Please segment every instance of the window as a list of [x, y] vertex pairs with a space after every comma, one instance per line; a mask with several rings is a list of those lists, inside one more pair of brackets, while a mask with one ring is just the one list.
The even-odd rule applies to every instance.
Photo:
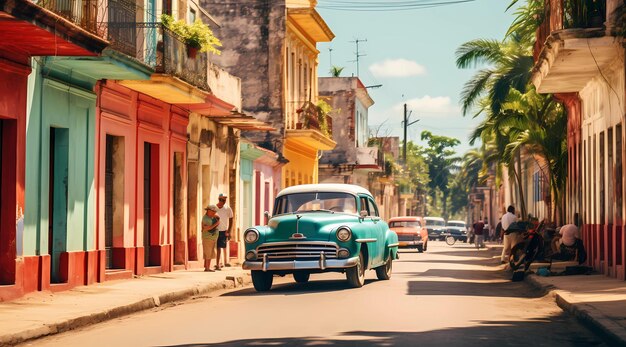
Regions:
[[373, 216], [378, 217], [379, 215], [379, 213], [376, 205], [371, 198], [368, 198], [368, 204], [370, 208], [370, 215]]
[[614, 172], [614, 165], [613, 158], [614, 160], [613, 148], [614, 150], [613, 141], [613, 129], [609, 128], [607, 132], [607, 171], [608, 177], [607, 181], [609, 185], [609, 189], [607, 189], [607, 213], [608, 223], [611, 224], [613, 223], [614, 199], [614, 189], [610, 189], [613, 184]]
[[599, 193], [599, 223], [606, 223], [605, 216], [606, 218], [606, 213], [605, 178], [605, 133], [601, 132], [599, 135], [599, 176], [600, 180]]
[[406, 227], [421, 228], [421, 225], [419, 221], [396, 221], [389, 223], [389, 227], [392, 228]]
[[367, 212], [367, 216], [370, 216], [370, 209], [369, 207], [367, 198], [363, 197], [361, 197], [360, 200], [360, 211], [365, 211]]
[[297, 212], [312, 212], [316, 211], [335, 212], [356, 214], [356, 201], [353, 195], [346, 193], [324, 192], [311, 192], [309, 193], [296, 193], [282, 196], [277, 199], [274, 214], [283, 214]]
[[623, 212], [622, 210], [623, 206], [623, 199], [622, 166], [622, 128], [621, 124], [618, 124], [615, 129], [615, 147], [616, 151], [615, 156], [615, 190], [616, 212], [618, 216], [621, 216]]
[[188, 20], [190, 24], [195, 22], [197, 17], [197, 13], [195, 9], [193, 8], [189, 8]]

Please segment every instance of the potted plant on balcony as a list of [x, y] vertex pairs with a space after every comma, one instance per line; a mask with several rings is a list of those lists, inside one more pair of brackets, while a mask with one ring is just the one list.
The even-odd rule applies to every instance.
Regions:
[[164, 13], [161, 17], [162, 24], [185, 41], [187, 48], [187, 53], [190, 59], [194, 59], [198, 51], [214, 53], [219, 55], [221, 52], [217, 47], [222, 46], [221, 42], [213, 33], [209, 26], [205, 24], [198, 18], [194, 23], [189, 24], [182, 20], [177, 21], [171, 16]]

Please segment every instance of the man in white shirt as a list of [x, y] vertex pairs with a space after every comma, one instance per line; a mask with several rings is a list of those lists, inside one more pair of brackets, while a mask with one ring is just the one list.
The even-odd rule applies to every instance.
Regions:
[[511, 224], [517, 221], [517, 217], [515, 215], [515, 207], [511, 205], [507, 208], [507, 212], [501, 218], [502, 233], [504, 231], [503, 246], [504, 246], [502, 251], [501, 258], [502, 263], [507, 263], [510, 257], [511, 249], [518, 243], [521, 236], [518, 232], [512, 232], [508, 231]]
[[566, 224], [560, 228], [559, 233], [560, 237], [557, 243], [557, 248], [561, 244], [569, 247], [574, 246], [577, 238], [579, 238], [578, 227], [573, 224]]
[[224, 256], [224, 266], [229, 267], [227, 247], [228, 241], [230, 238], [233, 221], [233, 210], [226, 204], [227, 198], [226, 194], [221, 193], [218, 198], [217, 213], [220, 218], [220, 223], [218, 227], [219, 234], [217, 242], [217, 259], [216, 270], [221, 270], [222, 266], [220, 263], [220, 257], [223, 250]]

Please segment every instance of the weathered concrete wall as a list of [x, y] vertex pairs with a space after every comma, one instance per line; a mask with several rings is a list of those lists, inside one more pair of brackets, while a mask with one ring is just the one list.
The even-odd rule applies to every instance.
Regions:
[[233, 105], [238, 111], [242, 111], [242, 100], [241, 79], [230, 74], [225, 70], [212, 63], [209, 63], [207, 69], [208, 83], [210, 90], [216, 97]]
[[337, 145], [332, 151], [325, 151], [320, 160], [320, 165], [335, 165], [354, 164], [356, 160], [355, 121], [356, 85], [356, 78], [342, 78], [318, 78], [320, 98], [325, 100], [334, 110], [332, 114], [333, 120], [333, 138]]
[[200, 0], [201, 6], [208, 10], [220, 24], [221, 28], [215, 28], [215, 35], [223, 41], [222, 55], [213, 57], [213, 62], [235, 76], [241, 78], [243, 95], [243, 111], [271, 124], [278, 132], [271, 134], [264, 132], [245, 132], [245, 136], [254, 142], [269, 148], [273, 145], [273, 141], [283, 133], [284, 124], [283, 103], [283, 69], [284, 41], [286, 33], [286, 9], [284, 1], [275, 0], [271, 1], [244, 0], [236, 2], [217, 2]]

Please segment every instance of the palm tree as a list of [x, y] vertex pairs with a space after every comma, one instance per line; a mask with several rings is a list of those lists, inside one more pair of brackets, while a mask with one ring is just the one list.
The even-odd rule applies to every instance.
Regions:
[[[503, 41], [484, 39], [477, 39], [462, 44], [456, 51], [457, 58], [456, 63], [458, 68], [466, 68], [475, 67], [480, 64], [489, 65], [478, 71], [465, 85], [461, 94], [462, 109], [465, 116], [476, 106], [480, 106], [474, 117], [484, 111], [486, 106], [494, 114], [498, 113], [510, 90], [514, 89], [521, 92], [525, 92], [528, 86], [534, 62], [532, 55], [532, 46], [521, 36], [513, 33]], [[480, 105], [482, 98], [486, 97], [489, 103], [485, 105]]]
[[526, 120], [526, 128], [518, 132], [507, 146], [505, 154], [519, 152], [523, 147], [526, 152], [532, 155], [539, 155], [547, 162], [545, 175], [549, 181], [551, 197], [546, 199], [551, 214], [550, 220], [560, 222], [564, 220], [564, 194], [567, 176], [567, 132], [563, 130], [567, 128], [567, 116], [564, 107], [549, 95], [540, 95], [532, 88], [527, 94], [512, 93], [504, 108], [513, 113], [524, 112], [523, 116]]
[[341, 67], [335, 66], [333, 65], [330, 70], [330, 73], [332, 77], [340, 77], [341, 74], [345, 67]]

